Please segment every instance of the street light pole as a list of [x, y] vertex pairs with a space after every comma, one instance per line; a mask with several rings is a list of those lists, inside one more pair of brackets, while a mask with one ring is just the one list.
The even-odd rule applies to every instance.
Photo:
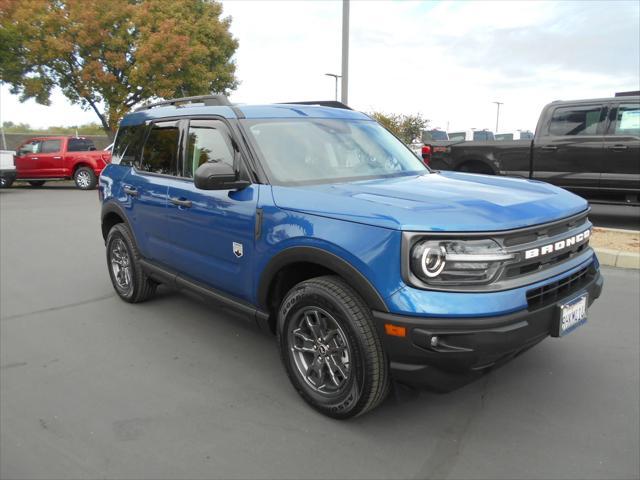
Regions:
[[343, 0], [342, 31], [342, 71], [341, 98], [342, 104], [348, 105], [348, 65], [349, 43], [349, 0]]
[[497, 105], [496, 127], [494, 133], [498, 133], [499, 120], [500, 106], [504, 104], [503, 102], [495, 101], [491, 103], [493, 103]]
[[338, 78], [341, 78], [341, 75], [339, 75], [331, 73], [325, 73], [326, 76], [334, 77], [335, 79], [335, 99], [337, 102], [338, 98]]

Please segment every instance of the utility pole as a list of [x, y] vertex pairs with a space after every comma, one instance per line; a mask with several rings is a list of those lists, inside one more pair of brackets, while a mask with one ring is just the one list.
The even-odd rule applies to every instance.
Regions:
[[495, 101], [491, 103], [493, 103], [497, 105], [497, 112], [496, 121], [496, 125], [494, 133], [498, 133], [499, 121], [500, 105], [501, 105], [505, 104], [503, 102]]
[[349, 43], [349, 0], [343, 0], [342, 29], [342, 68], [341, 97], [342, 104], [348, 105], [348, 65]]
[[326, 76], [333, 77], [335, 78], [335, 99], [337, 102], [338, 98], [338, 78], [341, 78], [341, 75], [339, 75], [331, 73], [325, 73]]

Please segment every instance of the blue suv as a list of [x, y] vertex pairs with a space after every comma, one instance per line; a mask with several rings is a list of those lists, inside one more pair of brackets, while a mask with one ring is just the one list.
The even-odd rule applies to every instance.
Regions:
[[601, 293], [603, 282], [595, 254], [589, 246], [591, 228], [584, 199], [542, 182], [430, 170], [398, 139], [366, 115], [333, 101], [256, 106], [232, 105], [223, 95], [179, 99], [150, 105], [125, 116], [116, 136], [112, 162], [101, 174], [99, 183], [108, 269], [115, 290], [122, 299], [135, 304], [151, 297], [159, 284], [192, 291], [235, 308], [277, 336], [282, 362], [294, 387], [313, 408], [338, 419], [362, 414], [383, 402], [392, 380], [444, 390], [452, 389], [509, 360], [548, 336], [562, 337], [586, 321], [588, 307]]

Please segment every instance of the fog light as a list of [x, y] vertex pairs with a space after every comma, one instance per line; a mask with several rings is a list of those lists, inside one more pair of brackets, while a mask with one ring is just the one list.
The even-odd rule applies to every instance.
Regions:
[[439, 340], [438, 336], [435, 336], [431, 337], [430, 343], [432, 347], [437, 347], [439, 342]]

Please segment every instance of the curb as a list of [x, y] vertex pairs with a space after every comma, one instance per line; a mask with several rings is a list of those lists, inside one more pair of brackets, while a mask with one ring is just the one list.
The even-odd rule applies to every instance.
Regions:
[[632, 252], [627, 252], [619, 250], [603, 248], [593, 248], [601, 265], [631, 269], [640, 269], [640, 253]]

